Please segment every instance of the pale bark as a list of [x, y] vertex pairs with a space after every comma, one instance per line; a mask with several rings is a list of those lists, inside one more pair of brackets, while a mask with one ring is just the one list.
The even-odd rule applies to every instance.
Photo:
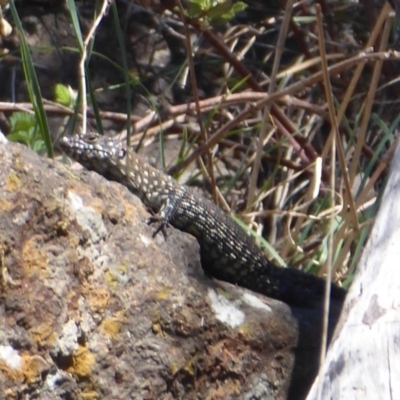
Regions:
[[[373, 230], [362, 257], [353, 283], [347, 297], [335, 336], [328, 351], [323, 370], [321, 399], [400, 399], [400, 146], [398, 146], [392, 161], [390, 174]], [[313, 400], [318, 398], [319, 379], [317, 378], [306, 400]]]

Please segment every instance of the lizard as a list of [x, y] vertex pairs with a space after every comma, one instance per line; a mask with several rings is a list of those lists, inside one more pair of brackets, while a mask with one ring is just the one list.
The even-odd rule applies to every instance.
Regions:
[[[158, 224], [152, 235], [154, 236], [161, 231], [165, 234], [165, 228], [170, 225], [195, 237], [199, 243], [201, 264], [206, 275], [237, 285], [297, 307], [306, 307], [322, 303], [326, 287], [325, 280], [297, 269], [278, 267], [268, 259], [262, 250], [250, 236], [225, 212], [210, 200], [196, 193], [189, 187], [181, 184], [170, 176], [146, 163], [135, 153], [110, 137], [93, 133], [83, 135], [65, 136], [60, 140], [60, 148], [69, 157], [78, 162], [88, 170], [94, 171], [109, 180], [114, 181], [125, 186], [155, 213], [147, 222]], [[331, 283], [331, 298], [343, 302], [346, 291]]]

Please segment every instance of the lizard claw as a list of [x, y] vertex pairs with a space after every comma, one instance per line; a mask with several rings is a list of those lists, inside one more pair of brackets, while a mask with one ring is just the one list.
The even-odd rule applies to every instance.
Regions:
[[156, 229], [153, 231], [152, 236], [153, 238], [161, 231], [163, 235], [165, 240], [167, 239], [167, 235], [166, 228], [169, 224], [167, 220], [165, 218], [155, 215], [148, 218], [147, 217], [146, 223], [149, 225], [157, 222], [158, 223]]

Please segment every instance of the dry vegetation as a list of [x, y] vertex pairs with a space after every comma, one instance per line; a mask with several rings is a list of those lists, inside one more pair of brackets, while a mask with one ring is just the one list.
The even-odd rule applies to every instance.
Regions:
[[[121, 140], [130, 135], [130, 143], [141, 148], [156, 140], [162, 150], [168, 141], [178, 140], [179, 154], [167, 167], [177, 177], [190, 170], [189, 182], [199, 181], [199, 175], [221, 207], [233, 212], [259, 235], [259, 239], [276, 263], [298, 267], [324, 276], [332, 259], [333, 280], [346, 286], [350, 281], [375, 215], [395, 140], [398, 116], [396, 72], [399, 56], [393, 49], [393, 13], [387, 3], [378, 8], [370, 2], [356, 3], [345, 1], [315, 4], [310, 1], [287, 5], [286, 12], [263, 1], [247, 1], [249, 7], [228, 22], [214, 27], [210, 22], [211, 10], [189, 15], [187, 5], [174, 0], [151, 4], [144, 0], [127, 10], [124, 20], [117, 9], [126, 3], [117, 1], [108, 8], [106, 2], [98, 1], [97, 24], [93, 15], [87, 31], [82, 35], [75, 24], [75, 34], [81, 37], [81, 60], [91, 55], [92, 63], [97, 54], [91, 54], [90, 42], [106, 18], [112, 21], [108, 31], [120, 45], [125, 39], [127, 45], [113, 50], [122, 72], [118, 88], [127, 94], [127, 113], [102, 106], [98, 112], [99, 119], [122, 123], [133, 121], [121, 134]], [[44, 101], [46, 113], [72, 114], [74, 110]], [[129, 22], [139, 11], [149, 20], [140, 33]], [[84, 89], [95, 99], [102, 91], [115, 89], [95, 86]], [[3, 112], [15, 111], [15, 104], [4, 102], [0, 104]], [[91, 124], [97, 111], [92, 102], [87, 115]], [[87, 128], [86, 119], [82, 116], [78, 122], [84, 132]], [[67, 2], [73, 21], [73, 2]], [[81, 112], [88, 106], [79, 104], [76, 108]], [[30, 109], [25, 103], [18, 108]]]

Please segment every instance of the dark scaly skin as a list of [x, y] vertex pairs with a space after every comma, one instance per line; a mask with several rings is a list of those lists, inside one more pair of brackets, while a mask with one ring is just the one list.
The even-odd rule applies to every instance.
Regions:
[[[202, 267], [208, 275], [249, 289], [296, 306], [307, 306], [322, 303], [326, 283], [323, 279], [294, 269], [277, 267], [267, 259], [261, 250], [255, 243], [228, 215], [212, 202], [194, 193], [190, 188], [180, 184], [171, 177], [145, 163], [133, 151], [128, 151], [108, 137], [90, 134], [85, 136], [64, 137], [59, 144], [64, 153], [81, 164], [87, 169], [97, 172], [110, 180], [115, 181], [125, 186], [142, 200], [145, 205], [158, 214], [149, 220], [158, 224], [155, 234], [169, 224], [196, 237], [200, 245]], [[343, 301], [346, 292], [332, 284], [331, 289], [331, 298]]]

